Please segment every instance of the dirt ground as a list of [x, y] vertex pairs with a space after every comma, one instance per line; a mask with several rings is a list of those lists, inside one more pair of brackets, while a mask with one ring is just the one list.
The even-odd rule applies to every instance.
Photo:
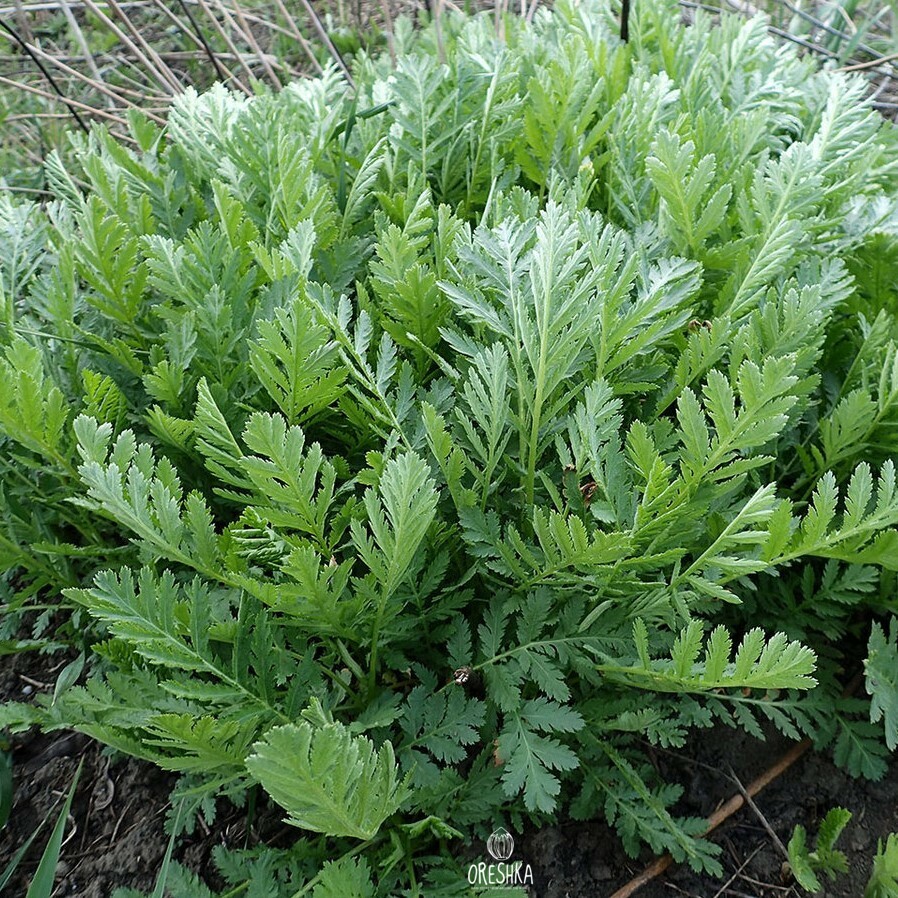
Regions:
[[[0, 870], [46, 815], [55, 821], [60, 798], [69, 788], [80, 761], [83, 768], [62, 853], [56, 897], [108, 898], [118, 885], [151, 891], [168, 843], [164, 825], [173, 776], [134, 759], [110, 759], [98, 744], [78, 734], [19, 735], [13, 739], [15, 799], [10, 821], [0, 833]], [[712, 838], [723, 847], [721, 859], [726, 872], [722, 881], [696, 875], [684, 867], [674, 867], [636, 893], [639, 898], [794, 898], [806, 894], [790, 881], [782, 852], [767, 828], [785, 845], [796, 823], [804, 824], [813, 838], [821, 818], [834, 805], [852, 810], [854, 817], [838, 845], [849, 856], [850, 872], [825, 886], [824, 898], [861, 898], [878, 840], [898, 828], [898, 763], [879, 784], [850, 778], [824, 757], [808, 753], [754, 798], [757, 811], [745, 807], [717, 829]], [[535, 879], [533, 898], [608, 898], [653, 860], [648, 853], [636, 861], [625, 856], [615, 836], [603, 824], [568, 821], [520, 836], [515, 856], [531, 864]], [[696, 738], [688, 750], [674, 754], [659, 751], [654, 758], [665, 774], [686, 785], [679, 812], [706, 817], [739, 790], [732, 774], [745, 786], [786, 752], [791, 745], [775, 735], [766, 744], [724, 728]], [[240, 811], [224, 810], [214, 829], [201, 829], [178, 845], [173, 856], [217, 886], [209, 859], [215, 844], [242, 845], [246, 836]], [[56, 676], [50, 662], [31, 656], [0, 658], [0, 700], [21, 700], [52, 683]], [[17, 898], [24, 896], [50, 829], [46, 828], [20, 867], [20, 875], [2, 893]], [[274, 809], [263, 823], [269, 833], [281, 827]]]
[[[854, 816], [836, 846], [848, 856], [849, 872], [833, 881], [820, 877], [825, 889], [816, 898], [862, 898], [878, 841], [898, 829], [898, 764], [892, 764], [884, 780], [875, 783], [851, 778], [823, 755], [808, 752], [754, 798], [756, 810], [745, 806], [714, 831], [712, 839], [722, 847], [723, 880], [697, 875], [685, 866], [675, 866], [634, 893], [639, 898], [794, 898], [807, 895], [790, 877], [783, 852], [767, 829], [768, 825], [783, 846], [788, 842], [796, 823], [807, 828], [812, 846], [820, 820], [835, 805], [850, 810]], [[654, 859], [648, 854], [636, 861], [627, 857], [608, 828], [602, 824], [585, 825], [573, 822], [529, 836], [521, 853], [533, 864], [537, 898], [608, 898], [638, 874]], [[741, 791], [731, 777], [733, 773], [744, 787], [779, 759], [793, 744], [773, 735], [764, 743], [731, 730], [717, 729], [694, 741], [690, 751], [658, 758], [667, 775], [683, 782], [687, 786], [678, 811], [708, 818], [719, 805]]]
[[[149, 764], [119, 755], [114, 759], [96, 742], [77, 733], [59, 732], [48, 734], [29, 733], [12, 737], [14, 801], [9, 821], [0, 832], [0, 871], [45, 817], [50, 819], [18, 868], [18, 873], [1, 894], [15, 898], [24, 896], [61, 807], [61, 798], [68, 792], [80, 762], [82, 769], [65, 836], [54, 897], [108, 898], [117, 887], [127, 886], [151, 892], [169, 841], [164, 825], [175, 777]], [[23, 701], [40, 691], [51, 689], [59, 668], [71, 659], [53, 660], [34, 655], [0, 657], [0, 701]], [[234, 808], [224, 812], [215, 829], [202, 828], [179, 844], [173, 856], [195, 871], [211, 871], [211, 850], [217, 842], [239, 845], [245, 836], [242, 813]]]

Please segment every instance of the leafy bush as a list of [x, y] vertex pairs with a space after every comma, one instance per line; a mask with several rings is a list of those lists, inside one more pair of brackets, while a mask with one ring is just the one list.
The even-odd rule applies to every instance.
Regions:
[[[0, 207], [2, 557], [9, 636], [24, 619], [35, 636], [90, 649], [88, 666], [69, 668], [50, 700], [4, 707], [7, 726], [71, 727], [182, 775], [173, 805], [210, 819], [223, 798], [239, 804], [260, 785], [299, 831], [294, 848], [218, 852], [223, 876], [266, 896], [464, 893], [463, 845], [503, 823], [515, 829], [565, 814], [606, 817], [635, 854], [644, 845], [718, 873], [717, 848], [701, 838], [704, 822], [676, 814], [680, 791], [647, 762], [645, 745], [676, 746], [716, 720], [760, 736], [772, 724], [793, 739], [807, 735], [855, 774], [880, 777], [895, 739], [895, 684], [880, 674], [895, 651], [895, 629], [872, 630], [867, 700], [842, 695], [843, 650], [865, 640], [872, 616], [892, 611], [898, 569], [898, 486], [892, 457], [898, 420], [898, 319], [889, 260], [898, 253], [893, 129], [864, 104], [864, 82], [835, 73], [776, 45], [761, 22], [724, 18], [718, 26], [699, 14], [688, 28], [673, 5], [639, 3], [628, 46], [606, 7], [562, 3], [530, 24], [508, 18], [498, 41], [491, 18], [445, 17], [437, 30], [397, 26], [395, 69], [388, 59], [360, 58], [355, 94], [335, 71], [250, 100], [220, 88], [177, 100], [165, 133], [136, 115], [131, 118], [137, 151], [97, 130], [74, 138], [73, 163], [47, 167], [55, 199], [44, 208], [3, 199]], [[171, 887], [200, 894], [195, 878], [173, 866]]]

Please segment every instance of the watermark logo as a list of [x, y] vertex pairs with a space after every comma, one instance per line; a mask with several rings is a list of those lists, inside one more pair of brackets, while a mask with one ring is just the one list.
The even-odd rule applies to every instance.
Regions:
[[508, 861], [512, 856], [514, 849], [514, 841], [512, 835], [503, 828], [500, 828], [492, 833], [487, 841], [487, 850], [494, 860], [499, 861]]
[[486, 844], [487, 852], [495, 863], [485, 861], [469, 864], [467, 879], [470, 885], [483, 889], [515, 886], [534, 885], [532, 867], [520, 860], [511, 861], [515, 846], [513, 836], [506, 830], [500, 827], [490, 835]]

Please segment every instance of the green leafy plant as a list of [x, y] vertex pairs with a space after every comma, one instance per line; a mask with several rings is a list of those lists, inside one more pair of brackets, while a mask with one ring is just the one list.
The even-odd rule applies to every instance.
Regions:
[[[646, 744], [675, 749], [713, 723], [812, 740], [855, 774], [880, 777], [894, 740], [893, 629], [898, 523], [894, 442], [898, 322], [890, 294], [858, 275], [872, 247], [896, 244], [896, 133], [866, 105], [862, 81], [814, 66], [773, 42], [762, 19], [681, 22], [676, 6], [659, 1], [638, 4], [626, 46], [606, 5], [563, 3], [527, 22], [509, 17], [498, 41], [493, 18], [448, 15], [420, 31], [396, 24], [395, 58], [359, 57], [352, 87], [336, 71], [251, 98], [218, 88], [177, 98], [164, 130], [134, 114], [130, 148], [98, 128], [46, 167], [52, 203], [0, 202], [0, 538], [7, 630], [75, 649], [53, 695], [0, 708], [4, 727], [73, 728], [176, 773], [174, 835], [251, 794], [283, 807], [296, 844], [216, 852], [216, 863], [232, 894], [451, 895], [466, 887], [462, 845], [494, 830], [604, 814], [634, 857], [646, 846], [713, 874], [722, 870], [702, 821], [677, 814], [680, 785], [664, 781], [647, 759]], [[867, 699], [845, 696], [839, 679], [868, 634]], [[171, 861], [164, 885], [173, 894], [205, 894], [194, 875]]]
[[796, 826], [787, 847], [790, 867], [793, 875], [801, 887], [809, 892], [819, 892], [822, 888], [818, 877], [818, 873], [825, 873], [831, 881], [837, 878], [837, 874], [848, 872], [848, 863], [846, 855], [833, 847], [851, 819], [851, 812], [841, 808], [831, 808], [821, 822], [817, 836], [815, 848], [812, 852], [807, 844], [807, 831], [800, 825]]
[[873, 861], [873, 866], [870, 878], [865, 889], [864, 898], [892, 898], [898, 894], [898, 835], [891, 833], [884, 844], [880, 839]]
[[387, 741], [376, 755], [369, 740], [362, 736], [353, 737], [343, 725], [334, 722], [314, 730], [310, 723], [270, 729], [246, 761], [249, 771], [254, 773], [272, 798], [287, 809], [289, 822], [308, 830], [352, 837], [364, 840], [372, 838], [386, 819], [401, 805], [407, 794], [398, 780], [391, 744]]

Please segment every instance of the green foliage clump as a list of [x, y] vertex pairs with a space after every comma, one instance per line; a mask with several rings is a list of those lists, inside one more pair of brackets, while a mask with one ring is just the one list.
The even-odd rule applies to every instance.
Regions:
[[815, 893], [823, 890], [817, 873], [825, 873], [831, 881], [836, 879], [839, 873], [848, 872], [848, 861], [845, 853], [833, 847], [852, 818], [851, 811], [838, 807], [830, 809], [820, 824], [815, 848], [812, 852], [807, 845], [807, 832], [801, 824], [795, 827], [787, 848], [790, 868], [797, 882], [805, 891]]
[[[677, 7], [660, 2], [639, 3], [626, 46], [606, 5], [562, 2], [529, 24], [509, 17], [498, 40], [492, 18], [444, 16], [437, 30], [396, 25], [395, 58], [357, 59], [353, 93], [337, 72], [250, 99], [219, 88], [177, 99], [165, 132], [133, 115], [134, 150], [97, 129], [47, 166], [54, 199], [43, 207], [0, 197], [0, 556], [7, 635], [27, 620], [36, 637], [74, 645], [88, 657], [43, 703], [5, 705], [0, 720], [7, 727], [73, 728], [178, 774], [176, 828], [261, 792], [282, 806], [298, 833], [294, 847], [217, 852], [222, 878], [248, 895], [448, 895], [466, 892], [462, 841], [557, 818], [606, 816], [632, 856], [646, 846], [713, 874], [721, 869], [702, 822], [676, 809], [682, 790], [649, 764], [645, 745], [680, 748], [690, 732], [722, 722], [761, 737], [772, 727], [829, 749], [850, 772], [879, 778], [896, 737], [895, 629], [872, 621], [894, 612], [898, 546], [898, 302], [865, 260], [898, 248], [895, 133], [864, 103], [864, 82], [815, 66], [772, 41], [762, 19], [682, 22]], [[869, 634], [868, 698], [843, 696], [840, 678]], [[206, 894], [190, 872], [171, 865], [170, 889]]]
[[887, 838], [885, 844], [879, 839], [876, 855], [873, 860], [873, 866], [870, 877], [864, 893], [864, 898], [894, 898], [898, 893], [898, 835], [890, 833]]

